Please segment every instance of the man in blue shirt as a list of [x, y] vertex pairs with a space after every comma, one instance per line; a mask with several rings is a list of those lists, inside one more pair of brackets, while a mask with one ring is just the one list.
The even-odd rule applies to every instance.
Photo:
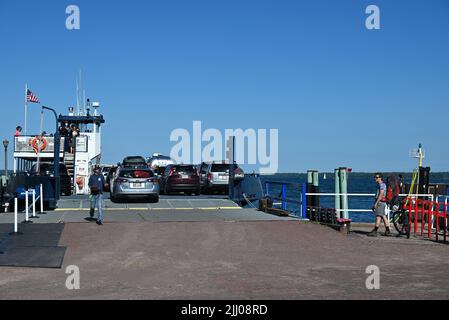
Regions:
[[97, 165], [94, 169], [94, 173], [89, 179], [89, 186], [91, 193], [91, 210], [90, 214], [92, 219], [93, 219], [96, 207], [98, 210], [98, 218], [96, 223], [101, 226], [103, 223], [103, 192], [105, 181], [100, 169]]
[[387, 213], [387, 187], [383, 179], [383, 175], [378, 172], [375, 176], [377, 187], [376, 201], [373, 207], [373, 211], [376, 215], [376, 223], [375, 228], [372, 232], [367, 235], [373, 237], [378, 237], [378, 230], [383, 220], [386, 230], [385, 236], [391, 236], [390, 228], [390, 224], [388, 220]]

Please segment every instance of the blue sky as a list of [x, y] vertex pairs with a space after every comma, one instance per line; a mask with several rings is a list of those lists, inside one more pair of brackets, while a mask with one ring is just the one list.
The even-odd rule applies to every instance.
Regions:
[[[61, 113], [76, 102], [75, 83], [78, 70], [82, 69], [87, 96], [100, 101], [107, 123], [104, 128], [104, 161], [114, 163], [129, 154], [169, 153], [173, 144], [169, 140], [172, 130], [179, 128], [191, 129], [193, 120], [202, 120], [204, 128], [279, 129], [279, 172], [303, 172], [308, 169], [328, 171], [340, 166], [350, 166], [356, 171], [410, 171], [417, 163], [408, 157], [409, 149], [423, 143], [427, 152], [426, 164], [431, 165], [434, 171], [449, 171], [448, 123], [449, 119], [449, 0], [413, 1], [357, 1], [353, 0], [283, 1], [247, 0], [135, 1], [22, 1], [0, 0], [0, 71], [1, 115], [0, 138], [10, 138], [17, 124], [23, 125], [23, 92], [26, 81], [44, 104], [55, 108]], [[67, 31], [65, 8], [72, 3], [81, 9], [81, 31]], [[381, 12], [381, 30], [367, 31], [365, 8], [371, 4], [379, 5]], [[30, 107], [29, 131], [39, 132], [39, 107]], [[53, 129], [52, 123], [46, 119], [46, 132]]]

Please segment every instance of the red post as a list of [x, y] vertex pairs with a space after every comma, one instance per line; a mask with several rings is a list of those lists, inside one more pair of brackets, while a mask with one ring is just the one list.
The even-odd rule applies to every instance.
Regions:
[[422, 213], [423, 204], [421, 199], [417, 199], [415, 203], [415, 211], [414, 228], [414, 234], [416, 235], [418, 232], [418, 220], [420, 208], [419, 210], [419, 204], [421, 204], [421, 211]]
[[444, 243], [446, 243], [447, 239], [447, 206], [444, 202], [443, 206], [444, 204]]
[[431, 207], [430, 210], [428, 217], [428, 223], [427, 221], [428, 227], [428, 237], [429, 241], [431, 238], [432, 224], [431, 220], [432, 222], [432, 217], [434, 214], [433, 210]]
[[438, 243], [439, 239], [439, 206], [437, 202], [436, 206], [435, 215], [436, 231], [436, 240]]
[[424, 225], [425, 217], [424, 219], [425, 212], [429, 212], [430, 208], [430, 206], [426, 207], [426, 204], [428, 203], [423, 203], [422, 211], [421, 222], [421, 237], [425, 236], [424, 235]]

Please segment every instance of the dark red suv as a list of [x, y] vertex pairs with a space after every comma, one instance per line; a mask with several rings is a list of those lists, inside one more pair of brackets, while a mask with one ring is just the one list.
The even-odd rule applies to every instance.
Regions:
[[160, 178], [160, 183], [161, 191], [165, 194], [169, 194], [173, 192], [183, 192], [187, 194], [194, 194], [199, 195], [201, 190], [200, 185], [200, 179], [196, 167], [192, 165], [168, 165], [163, 174]]

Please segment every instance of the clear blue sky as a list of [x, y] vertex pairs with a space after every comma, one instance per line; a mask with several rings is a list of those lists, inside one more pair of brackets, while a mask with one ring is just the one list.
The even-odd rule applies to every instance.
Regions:
[[[76, 102], [75, 81], [78, 70], [82, 68], [88, 97], [101, 102], [107, 123], [104, 129], [104, 161], [113, 163], [130, 154], [168, 153], [173, 145], [169, 140], [170, 131], [177, 128], [192, 128], [192, 120], [202, 120], [204, 128], [268, 128], [280, 129], [279, 159], [281, 172], [302, 172], [311, 168], [327, 171], [343, 165], [358, 171], [394, 171], [411, 170], [416, 163], [408, 157], [408, 150], [422, 141], [427, 151], [427, 163], [436, 171], [449, 171], [449, 0], [413, 1], [408, 0], [380, 1], [331, 0], [325, 1], [223, 0], [121, 1], [77, 0], [72, 2], [51, 0], [39, 1], [0, 0], [0, 99], [1, 115], [0, 138], [10, 138], [17, 124], [23, 125], [23, 92], [26, 81], [43, 103], [64, 112]], [[365, 27], [365, 9], [371, 3], [381, 8], [381, 31], [368, 31]], [[69, 31], [65, 28], [66, 6], [73, 3], [81, 9], [81, 31]], [[37, 133], [39, 126], [39, 108], [30, 106], [30, 130]], [[45, 130], [49, 132], [54, 128], [47, 118]]]

